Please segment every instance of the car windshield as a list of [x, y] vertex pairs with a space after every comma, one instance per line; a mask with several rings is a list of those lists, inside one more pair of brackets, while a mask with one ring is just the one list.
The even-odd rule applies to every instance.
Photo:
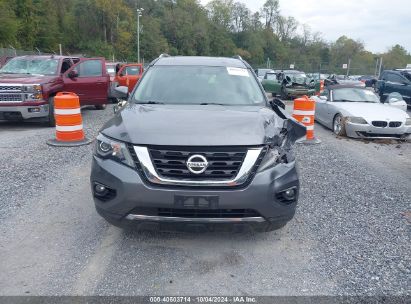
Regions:
[[56, 75], [58, 71], [58, 60], [50, 58], [13, 58], [2, 68], [0, 69], [0, 73], [23, 74]]
[[333, 101], [336, 102], [363, 102], [378, 103], [379, 101], [378, 97], [372, 91], [364, 89], [354, 88], [341, 88], [339, 89], [334, 89], [332, 93], [333, 95]]
[[277, 78], [276, 74], [266, 74], [266, 79], [269, 80], [277, 80]]
[[149, 69], [139, 84], [131, 100], [137, 103], [189, 104], [193, 105], [208, 104], [235, 105], [260, 105], [265, 104], [265, 97], [256, 80], [248, 70], [244, 68], [201, 66], [155, 66]]
[[290, 77], [291, 78], [297, 78], [295, 79], [302, 78], [307, 78], [307, 75], [304, 73], [285, 73], [285, 75]]

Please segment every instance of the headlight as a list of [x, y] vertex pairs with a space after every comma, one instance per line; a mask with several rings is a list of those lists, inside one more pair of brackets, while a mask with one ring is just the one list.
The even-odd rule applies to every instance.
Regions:
[[405, 125], [411, 125], [411, 118], [406, 118]]
[[364, 118], [360, 117], [347, 117], [347, 122], [350, 122], [356, 124], [368, 124], [366, 120]]
[[279, 159], [280, 155], [277, 149], [273, 148], [270, 148], [267, 152], [262, 161], [257, 171], [257, 172], [261, 172], [265, 170], [273, 167], [278, 164]]
[[134, 162], [125, 144], [108, 138], [101, 134], [100, 133], [97, 137], [95, 149], [95, 154], [100, 157], [104, 159], [111, 159], [124, 164], [131, 167], [135, 166]]
[[43, 99], [42, 90], [42, 86], [38, 84], [34, 84], [36, 85], [26, 85], [22, 87], [22, 91], [25, 93], [29, 93], [26, 98], [26, 101], [30, 101], [34, 100], [35, 101], [41, 100]]

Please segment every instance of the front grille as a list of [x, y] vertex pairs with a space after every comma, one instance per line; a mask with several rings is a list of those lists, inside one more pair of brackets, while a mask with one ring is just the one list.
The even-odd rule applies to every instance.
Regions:
[[[178, 149], [172, 148], [149, 148], [149, 152], [154, 166], [158, 174], [163, 177], [176, 179], [205, 180], [230, 180], [235, 178], [242, 164], [247, 153], [247, 148], [220, 148], [216, 147], [210, 148], [192, 147], [183, 148], [179, 147]], [[189, 171], [186, 164], [189, 157], [196, 154], [204, 156], [207, 160], [209, 164], [205, 172], [199, 174], [195, 174]]]
[[170, 217], [193, 218], [235, 218], [258, 217], [262, 216], [254, 210], [250, 209], [186, 209], [164, 208], [135, 208], [129, 213], [134, 214], [142, 215], [159, 216]]
[[389, 124], [385, 121], [372, 121], [372, 125], [376, 127], [380, 127], [384, 128], [388, 126], [386, 125]]
[[22, 87], [18, 85], [0, 85], [0, 91], [21, 91]]
[[5, 93], [0, 93], [0, 102], [22, 102], [22, 94], [15, 94], [9, 93], [3, 94]]
[[400, 127], [402, 124], [402, 122], [397, 121], [393, 121], [389, 123], [389, 127], [396, 128]]

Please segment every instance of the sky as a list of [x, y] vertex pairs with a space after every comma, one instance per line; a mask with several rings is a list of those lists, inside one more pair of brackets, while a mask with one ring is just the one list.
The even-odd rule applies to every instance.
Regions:
[[[385, 52], [392, 46], [396, 44], [401, 45], [411, 52], [411, 0], [280, 0], [280, 12], [282, 15], [295, 17], [299, 23], [304, 23], [310, 26], [313, 32], [319, 31], [323, 34], [322, 37], [328, 41], [335, 41], [339, 36], [345, 35], [356, 40], [358, 39], [363, 42], [367, 50], [377, 53]], [[233, 0], [244, 3], [254, 12], [259, 10], [265, 2], [265, 0]], [[211, 0], [199, 0], [204, 5]]]

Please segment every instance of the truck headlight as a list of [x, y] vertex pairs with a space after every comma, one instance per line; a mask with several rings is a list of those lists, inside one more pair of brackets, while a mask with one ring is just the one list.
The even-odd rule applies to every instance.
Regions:
[[347, 122], [353, 123], [356, 124], [368, 124], [366, 120], [364, 118], [360, 117], [347, 117]]
[[41, 85], [37, 84], [33, 85], [26, 85], [22, 87], [22, 91], [25, 93], [28, 93], [26, 99], [26, 101], [34, 101], [43, 100], [42, 87]]
[[106, 159], [111, 159], [115, 161], [120, 162], [128, 166], [133, 167], [135, 166], [134, 162], [125, 144], [108, 138], [101, 134], [100, 133], [97, 137], [95, 148], [95, 154], [101, 158]]
[[406, 118], [405, 125], [410, 126], [411, 124], [411, 118]]
[[257, 172], [261, 172], [265, 170], [273, 167], [278, 164], [280, 156], [280, 155], [277, 149], [273, 148], [269, 148], [269, 149], [265, 155], [257, 171]]

